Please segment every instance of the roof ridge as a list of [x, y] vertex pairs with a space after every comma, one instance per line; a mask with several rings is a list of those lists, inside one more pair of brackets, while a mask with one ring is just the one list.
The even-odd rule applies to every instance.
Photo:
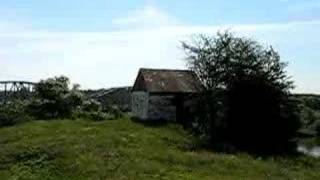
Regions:
[[153, 68], [140, 68], [140, 71], [173, 71], [178, 72], [176, 71], [185, 72], [194, 72], [192, 70], [186, 69], [167, 69], [163, 68], [159, 69]]

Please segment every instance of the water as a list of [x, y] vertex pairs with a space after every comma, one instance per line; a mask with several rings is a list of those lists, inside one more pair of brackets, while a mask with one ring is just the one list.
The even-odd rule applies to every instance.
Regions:
[[298, 149], [298, 152], [314, 157], [319, 158], [320, 156], [320, 146], [316, 146], [311, 148], [307, 148], [307, 147], [303, 145], [299, 145], [297, 151]]

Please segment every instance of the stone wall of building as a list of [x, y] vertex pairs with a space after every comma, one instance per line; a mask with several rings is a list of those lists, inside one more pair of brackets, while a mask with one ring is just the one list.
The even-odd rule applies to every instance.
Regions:
[[149, 100], [149, 95], [147, 92], [141, 91], [134, 91], [136, 92], [132, 92], [131, 98], [132, 108], [132, 113], [134, 117], [139, 119], [144, 120], [148, 119], [148, 109], [149, 105], [148, 98]]
[[176, 107], [174, 104], [175, 95], [154, 95], [154, 94], [149, 96], [149, 100], [148, 119], [151, 120], [164, 120], [175, 121], [176, 119]]

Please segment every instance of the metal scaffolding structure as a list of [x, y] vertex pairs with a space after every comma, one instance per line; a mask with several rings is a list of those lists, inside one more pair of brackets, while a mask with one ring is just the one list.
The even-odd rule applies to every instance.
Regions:
[[25, 81], [0, 81], [0, 103], [5, 103], [9, 100], [14, 98], [17, 99], [25, 99], [31, 96], [34, 90], [34, 87], [36, 83]]

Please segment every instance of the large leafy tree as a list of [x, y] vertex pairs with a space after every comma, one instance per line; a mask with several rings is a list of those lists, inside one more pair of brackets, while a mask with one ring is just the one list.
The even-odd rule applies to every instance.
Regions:
[[285, 70], [287, 64], [281, 61], [279, 54], [271, 47], [267, 48], [252, 39], [241, 37], [237, 37], [227, 31], [223, 33], [219, 33], [214, 37], [202, 35], [198, 36], [193, 41], [188, 43], [184, 42], [182, 45], [186, 53], [189, 67], [198, 75], [206, 90], [202, 99], [197, 108], [199, 110], [195, 117], [195, 125], [197, 131], [207, 136], [211, 142], [228, 142], [240, 149], [259, 152], [271, 152], [288, 150], [291, 147], [296, 131], [299, 127], [299, 121], [295, 102], [290, 100], [290, 91], [293, 87], [293, 83], [288, 76]]

